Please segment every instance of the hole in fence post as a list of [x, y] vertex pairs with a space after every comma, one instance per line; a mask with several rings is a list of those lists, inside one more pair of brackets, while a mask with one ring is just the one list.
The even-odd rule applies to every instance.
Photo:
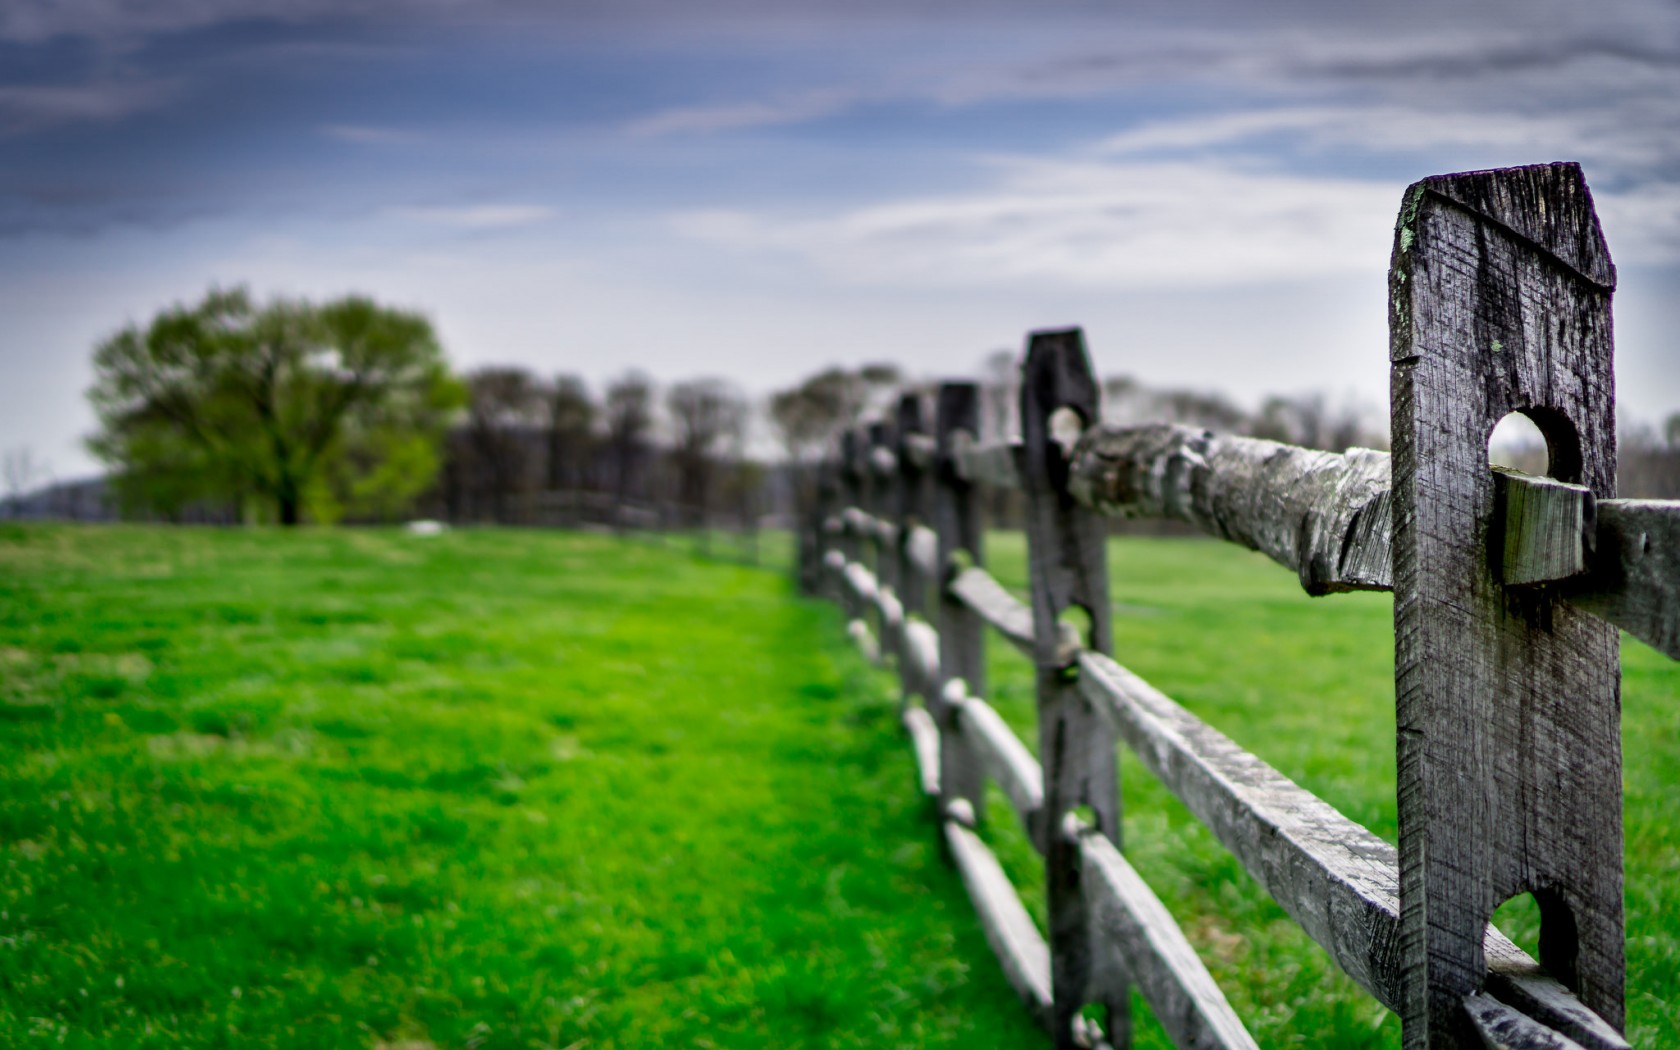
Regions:
[[1499, 906], [1490, 918], [1489, 923], [1544, 966], [1550, 975], [1572, 990], [1579, 990], [1577, 969], [1578, 933], [1574, 916], [1566, 902], [1558, 894], [1547, 891], [1517, 894]]
[[1087, 647], [1092, 645], [1093, 620], [1089, 611], [1080, 605], [1069, 605], [1061, 611], [1057, 621], [1067, 630], [1071, 630], [1081, 645]]
[[1581, 457], [1578, 434], [1567, 416], [1549, 409], [1532, 408], [1508, 413], [1494, 427], [1487, 441], [1489, 465], [1515, 469], [1534, 476], [1543, 476], [1578, 484], [1581, 478]]

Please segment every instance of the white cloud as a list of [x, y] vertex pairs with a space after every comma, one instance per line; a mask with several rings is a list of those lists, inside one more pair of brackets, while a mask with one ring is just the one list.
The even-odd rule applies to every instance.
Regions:
[[633, 121], [625, 130], [634, 137], [653, 137], [676, 134], [705, 134], [808, 122], [843, 111], [861, 99], [861, 93], [835, 90], [811, 92], [772, 101], [676, 108], [654, 113]]
[[546, 222], [557, 214], [555, 209], [544, 205], [524, 204], [488, 204], [454, 207], [409, 207], [390, 209], [388, 213], [398, 218], [426, 224], [468, 230], [493, 230], [522, 228]]
[[674, 228], [682, 235], [748, 252], [774, 252], [800, 257], [847, 283], [948, 287], [986, 287], [1024, 282], [1085, 288], [1230, 286], [1353, 272], [1379, 271], [1386, 266], [1393, 221], [1403, 186], [1369, 181], [1263, 173], [1203, 164], [1016, 159], [998, 162], [1001, 176], [993, 187], [973, 194], [919, 198], [860, 207], [833, 217], [779, 217], [732, 209], [685, 213], [674, 218]]
[[69, 123], [111, 121], [160, 106], [169, 99], [174, 89], [173, 82], [159, 80], [137, 81], [103, 82], [67, 86], [49, 85], [0, 86], [0, 133], [18, 133]]

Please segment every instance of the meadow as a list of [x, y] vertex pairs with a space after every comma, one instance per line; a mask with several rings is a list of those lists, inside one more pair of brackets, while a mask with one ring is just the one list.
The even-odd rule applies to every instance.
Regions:
[[[850, 650], [834, 607], [793, 597], [784, 572], [692, 556], [687, 548], [583, 534], [463, 530], [427, 538], [389, 530], [276, 531], [0, 526], [0, 1045], [435, 1048], [1044, 1046], [996, 968], [917, 792], [889, 681]], [[1386, 595], [1305, 599], [1289, 574], [1244, 551], [1197, 541], [1115, 540], [1111, 552], [1117, 657], [1376, 833], [1394, 838], [1392, 660]], [[1398, 1024], [1339, 973], [1146, 772], [1122, 759], [1127, 854], [1179, 917], [1262, 1046], [1397, 1046]], [[1623, 647], [1630, 1031], [1637, 1045], [1680, 1045], [1680, 834], [1662, 807], [1680, 773], [1680, 668], [1630, 640]], [[1031, 670], [1001, 643], [991, 645], [992, 699], [1031, 743]], [[1036, 909], [1035, 863], [1000, 798], [985, 829]], [[1007, 584], [1025, 584], [1021, 538], [993, 535], [988, 563]], [[1141, 1015], [1138, 1046], [1166, 1045]], [[1515, 913], [1511, 931], [1532, 943], [1531, 916]]]

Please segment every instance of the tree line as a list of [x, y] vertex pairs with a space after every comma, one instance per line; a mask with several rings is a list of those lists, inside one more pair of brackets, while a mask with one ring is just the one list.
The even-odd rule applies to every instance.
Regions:
[[[543, 376], [524, 366], [492, 365], [454, 374], [427, 319], [355, 295], [320, 304], [284, 297], [260, 304], [243, 288], [211, 291], [198, 303], [165, 309], [144, 326], [130, 325], [97, 346], [90, 399], [101, 424], [89, 447], [110, 466], [109, 485], [126, 513], [175, 520], [273, 522], [385, 521], [420, 515], [460, 522], [699, 526], [724, 518], [746, 523], [766, 513], [791, 511], [837, 431], [881, 413], [913, 382], [889, 362], [825, 368], [757, 402], [725, 379], [701, 376], [662, 387], [641, 371], [626, 371], [594, 393], [578, 375]], [[1124, 375], [1103, 382], [1103, 418], [1123, 424], [1167, 421], [1334, 451], [1388, 445], [1381, 412], [1312, 392], [1268, 397], [1253, 411], [1215, 392], [1154, 387]], [[1623, 495], [1680, 498], [1680, 412], [1658, 429], [1623, 426]], [[1013, 437], [1020, 383], [1014, 353], [997, 350], [981, 365], [982, 441]], [[1009, 493], [999, 493], [992, 520], [1005, 524], [1017, 517]], [[8, 489], [29, 472], [20, 457], [7, 456]]]

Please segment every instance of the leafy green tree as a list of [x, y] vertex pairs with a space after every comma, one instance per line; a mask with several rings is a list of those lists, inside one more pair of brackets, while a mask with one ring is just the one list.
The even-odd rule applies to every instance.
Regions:
[[172, 517], [193, 501], [232, 502], [253, 516], [295, 526], [305, 517], [328, 522], [345, 513], [386, 516], [398, 513], [430, 483], [439, 465], [438, 445], [449, 416], [463, 401], [462, 388], [449, 371], [429, 321], [417, 314], [383, 307], [356, 295], [320, 305], [279, 298], [259, 307], [244, 288], [210, 291], [198, 305], [167, 308], [143, 328], [131, 324], [96, 347], [96, 380], [88, 394], [102, 425], [89, 447], [114, 468], [115, 482], [126, 506], [147, 506]]

